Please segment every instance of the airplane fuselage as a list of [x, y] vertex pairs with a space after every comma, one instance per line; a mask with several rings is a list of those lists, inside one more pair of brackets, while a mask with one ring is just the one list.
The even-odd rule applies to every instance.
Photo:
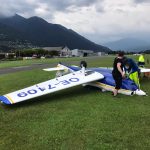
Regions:
[[[95, 82], [85, 84], [88, 85], [93, 86], [102, 89], [102, 91], [113, 91], [115, 87], [115, 82], [112, 75], [112, 70], [108, 68], [109, 69], [105, 68], [87, 68], [87, 70], [90, 70], [101, 73], [104, 77], [104, 78]], [[124, 78], [126, 79], [123, 79], [121, 88], [118, 92], [122, 94], [129, 95], [135, 95], [133, 94], [140, 95], [146, 95], [146, 93], [138, 88], [138, 87], [133, 81], [128, 78]], [[75, 71], [82, 69], [78, 67], [72, 67], [69, 69], [71, 69]]]

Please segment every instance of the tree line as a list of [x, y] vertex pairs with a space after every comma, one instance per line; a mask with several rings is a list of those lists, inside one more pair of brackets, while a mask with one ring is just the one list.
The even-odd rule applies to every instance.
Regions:
[[15, 57], [32, 57], [36, 55], [38, 59], [39, 58], [42, 56], [52, 57], [55, 56], [59, 56], [59, 52], [57, 51], [50, 51], [42, 49], [26, 49], [24, 50], [18, 50], [14, 51], [15, 55], [17, 56]]

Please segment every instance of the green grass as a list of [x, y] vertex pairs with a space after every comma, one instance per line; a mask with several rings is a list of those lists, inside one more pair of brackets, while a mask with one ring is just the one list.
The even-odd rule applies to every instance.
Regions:
[[[70, 62], [75, 62], [75, 64], [79, 65], [79, 62], [80, 60], [84, 60], [88, 62], [88, 65], [93, 66], [109, 67], [112, 66], [114, 55], [109, 55], [111, 56], [94, 57], [95, 62], [94, 60], [93, 62], [93, 57], [83, 57], [79, 58], [81, 57], [64, 58], [60, 58], [44, 59], [37, 59], [27, 60], [11, 61], [1, 61], [0, 64], [0, 69], [5, 68], [15, 67], [24, 66], [29, 66], [35, 64], [51, 64], [61, 62], [66, 62], [67, 64], [68, 60]], [[130, 57], [134, 59], [136, 61], [138, 61], [138, 56], [129, 55], [128, 57]], [[145, 60], [149, 59], [150, 61], [150, 55], [145, 55]], [[78, 63], [76, 63], [77, 61]]]
[[[43, 149], [58, 150], [100, 150], [113, 149], [123, 150], [132, 149], [141, 150], [150, 149], [150, 102], [149, 97], [131, 96], [120, 95], [115, 98], [108, 92], [103, 93], [96, 89], [90, 89], [79, 86], [72, 88], [63, 91], [51, 94], [28, 101], [20, 103], [10, 106], [0, 105], [0, 150], [39, 150]], [[19, 72], [0, 76], [0, 89], [1, 95], [41, 82], [54, 77], [54, 73], [45, 72], [36, 68], [35, 70], [23, 72]], [[111, 66], [113, 61], [113, 57], [100, 57], [102, 58], [91, 59], [87, 59], [89, 66]], [[150, 93], [150, 79], [144, 79], [141, 81], [142, 89]]]
[[[85, 57], [79, 58], [81, 57], [73, 57], [71, 58], [59, 58], [43, 59], [38, 59], [26, 60], [10, 61], [1, 61], [0, 64], [0, 69], [4, 68], [17, 67], [24, 66], [28, 66], [36, 64], [52, 64], [60, 62], [65, 62], [63, 63], [67, 62], [65, 63], [69, 62], [67, 61], [72, 62], [77, 61], [79, 66], [79, 61], [82, 60], [84, 60], [88, 62], [92, 62], [93, 64], [93, 61], [91, 61], [91, 58]], [[104, 56], [102, 57], [95, 57], [94, 56], [95, 60], [101, 60], [99, 61], [107, 59], [110, 60], [110, 59]], [[110, 56], [111, 59], [114, 56]], [[105, 65], [107, 64], [105, 63], [104, 63]]]
[[44, 59], [37, 59], [25, 60], [11, 61], [1, 61], [0, 64], [0, 68], [6, 68], [13, 67], [26, 66], [34, 64], [39, 64], [40, 62], [40, 64], [55, 63], [60, 62], [73, 61], [80, 60], [80, 58], [76, 57], [72, 57], [74, 58], [58, 58]]

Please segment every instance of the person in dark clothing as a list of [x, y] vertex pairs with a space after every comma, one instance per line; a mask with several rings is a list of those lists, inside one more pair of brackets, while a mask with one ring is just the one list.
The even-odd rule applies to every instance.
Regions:
[[115, 88], [113, 92], [113, 94], [115, 97], [118, 93], [119, 88], [120, 89], [122, 84], [122, 80], [125, 76], [125, 74], [123, 70], [124, 64], [123, 63], [124, 53], [123, 52], [119, 52], [117, 57], [114, 59], [113, 68], [112, 74], [115, 81]]

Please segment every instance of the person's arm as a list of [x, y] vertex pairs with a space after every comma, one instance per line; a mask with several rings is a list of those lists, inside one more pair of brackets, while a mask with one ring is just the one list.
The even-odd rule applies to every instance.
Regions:
[[117, 64], [117, 68], [120, 73], [121, 73], [121, 74], [123, 78], [125, 74], [124, 73], [121, 68], [121, 63], [118, 62]]

